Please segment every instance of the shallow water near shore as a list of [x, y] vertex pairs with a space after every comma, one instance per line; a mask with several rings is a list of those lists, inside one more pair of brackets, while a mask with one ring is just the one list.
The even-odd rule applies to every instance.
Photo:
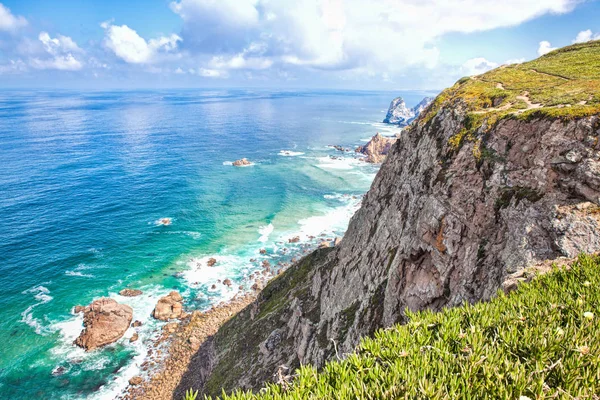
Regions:
[[[353, 149], [378, 132], [391, 135], [399, 129], [380, 123], [392, 98], [402, 94], [410, 107], [431, 93], [226, 91], [222, 90], [176, 90], [172, 91], [90, 92], [37, 91], [0, 92], [0, 155], [2, 163], [0, 205], [0, 307], [4, 311], [0, 326], [4, 342], [0, 349], [0, 398], [22, 399], [37, 397], [47, 399], [114, 398], [139, 371], [151, 341], [162, 325], [149, 316], [160, 295], [179, 289], [189, 310], [206, 309], [252, 287], [251, 273], [262, 271], [261, 262], [267, 259], [275, 269], [318, 244], [318, 240], [341, 236], [378, 169], [359, 160], [353, 152], [340, 152], [327, 145], [340, 145]], [[82, 329], [82, 316], [71, 315], [72, 307], [106, 295], [133, 307], [135, 320], [142, 321], [137, 342], [129, 343], [133, 328], [117, 343], [89, 354], [71, 344]], [[127, 287], [143, 289], [143, 295], [130, 299], [118, 295], [119, 290]], [[243, 168], [232, 167], [231, 162], [244, 156], [254, 164]], [[218, 259], [214, 268], [205, 265], [210, 256]], [[232, 281], [231, 288], [221, 283], [226, 277]], [[299, 235], [299, 242], [289, 244], [288, 240]], [[162, 224], [161, 218], [171, 218], [171, 224]]]

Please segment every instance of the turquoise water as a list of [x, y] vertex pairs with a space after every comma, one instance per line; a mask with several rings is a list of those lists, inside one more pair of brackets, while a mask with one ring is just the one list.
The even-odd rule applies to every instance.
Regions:
[[[353, 153], [340, 153], [327, 145], [338, 144], [354, 148], [377, 132], [392, 133], [397, 129], [379, 123], [395, 93], [356, 92], [178, 91], [96, 92], [0, 92], [0, 286], [1, 332], [4, 342], [0, 349], [0, 398], [22, 399], [38, 397], [46, 399], [115, 398], [131, 376], [138, 375], [149, 345], [161, 325], [149, 316], [158, 298], [173, 289], [181, 291], [188, 309], [205, 309], [253, 285], [247, 278], [264, 258], [276, 265], [302, 253], [311, 236], [340, 237], [375, 175], [376, 168], [357, 159]], [[135, 319], [141, 320], [140, 340], [130, 345], [131, 328], [121, 341], [89, 354], [71, 344], [82, 328], [81, 316], [71, 315], [72, 307], [106, 295], [133, 306]], [[126, 287], [143, 289], [143, 296], [122, 299], [117, 292]], [[241, 169], [231, 166], [230, 162], [245, 156], [255, 164]], [[403, 93], [410, 107], [428, 93]], [[214, 268], [206, 268], [206, 259], [211, 256], [220, 260]], [[229, 288], [217, 282], [227, 277], [235, 283]], [[287, 239], [300, 234], [301, 242], [288, 245]], [[168, 227], [156, 222], [161, 218], [173, 219]]]

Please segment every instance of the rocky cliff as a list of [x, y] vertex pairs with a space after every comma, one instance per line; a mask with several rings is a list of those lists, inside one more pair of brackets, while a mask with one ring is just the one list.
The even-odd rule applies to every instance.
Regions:
[[418, 117], [421, 112], [434, 100], [430, 97], [426, 97], [414, 107], [409, 109], [406, 105], [402, 97], [398, 97], [393, 99], [388, 109], [386, 116], [383, 121], [385, 123], [396, 124], [401, 126], [405, 126], [409, 124]]
[[173, 398], [178, 398], [190, 386], [210, 395], [239, 388], [258, 389], [266, 382], [284, 376], [303, 364], [323, 365], [328, 359], [351, 352], [361, 336], [373, 334], [376, 329], [404, 321], [404, 309], [437, 309], [491, 298], [508, 276], [538, 261], [600, 250], [600, 43], [592, 42], [555, 51], [533, 62], [501, 68], [473, 78], [464, 78], [438, 96], [424, 114], [395, 142], [339, 247], [316, 250], [272, 281], [252, 304], [229, 321], [199, 349]]

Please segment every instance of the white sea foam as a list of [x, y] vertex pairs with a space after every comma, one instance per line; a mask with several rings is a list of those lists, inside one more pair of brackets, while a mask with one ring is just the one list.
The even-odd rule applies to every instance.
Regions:
[[286, 150], [281, 150], [278, 154], [278, 155], [283, 156], [291, 157], [298, 156], [306, 154], [302, 152], [297, 152]]
[[322, 214], [309, 217], [299, 220], [300, 230], [302, 236], [306, 237], [313, 236], [317, 237], [323, 234], [330, 235], [334, 235], [345, 230], [350, 219], [354, 214], [360, 205], [360, 199], [353, 199], [349, 197], [345, 205], [328, 210]]
[[[84, 264], [80, 264], [74, 269], [65, 271], [65, 275], [70, 276], [77, 277], [94, 278], [93, 274], [81, 272], [84, 271], [89, 270], [95, 268], [97, 268], [95, 267]], [[102, 268], [104, 267], [96, 267], [98, 268]]]
[[46, 287], [41, 285], [37, 285], [23, 292], [23, 294], [34, 294], [34, 299], [38, 301], [38, 302], [30, 306], [25, 310], [21, 313], [21, 321], [34, 329], [36, 333], [40, 335], [44, 335], [48, 333], [48, 330], [41, 321], [33, 316], [33, 310], [40, 305], [45, 304], [51, 301], [53, 297], [49, 295], [50, 291]]
[[270, 223], [266, 226], [261, 226], [258, 231], [260, 235], [259, 242], [265, 243], [268, 241], [270, 234], [274, 231], [274, 227], [272, 223]]
[[338, 157], [334, 158], [328, 157], [317, 157], [318, 162], [315, 166], [322, 169], [345, 170], [350, 170], [354, 168], [359, 165], [360, 161], [356, 158], [344, 157]]
[[229, 166], [233, 165], [233, 162], [231, 161], [225, 161], [221, 164], [223, 165], [227, 165]]

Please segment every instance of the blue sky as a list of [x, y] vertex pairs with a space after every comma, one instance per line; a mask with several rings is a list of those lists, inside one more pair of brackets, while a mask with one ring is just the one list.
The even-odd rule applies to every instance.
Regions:
[[0, 0], [0, 87], [119, 88], [224, 87], [387, 89], [392, 90], [444, 88], [462, 76], [480, 73], [501, 64], [532, 59], [554, 48], [580, 41], [600, 39], [600, 1], [587, 0], [400, 0], [216, 0]]

